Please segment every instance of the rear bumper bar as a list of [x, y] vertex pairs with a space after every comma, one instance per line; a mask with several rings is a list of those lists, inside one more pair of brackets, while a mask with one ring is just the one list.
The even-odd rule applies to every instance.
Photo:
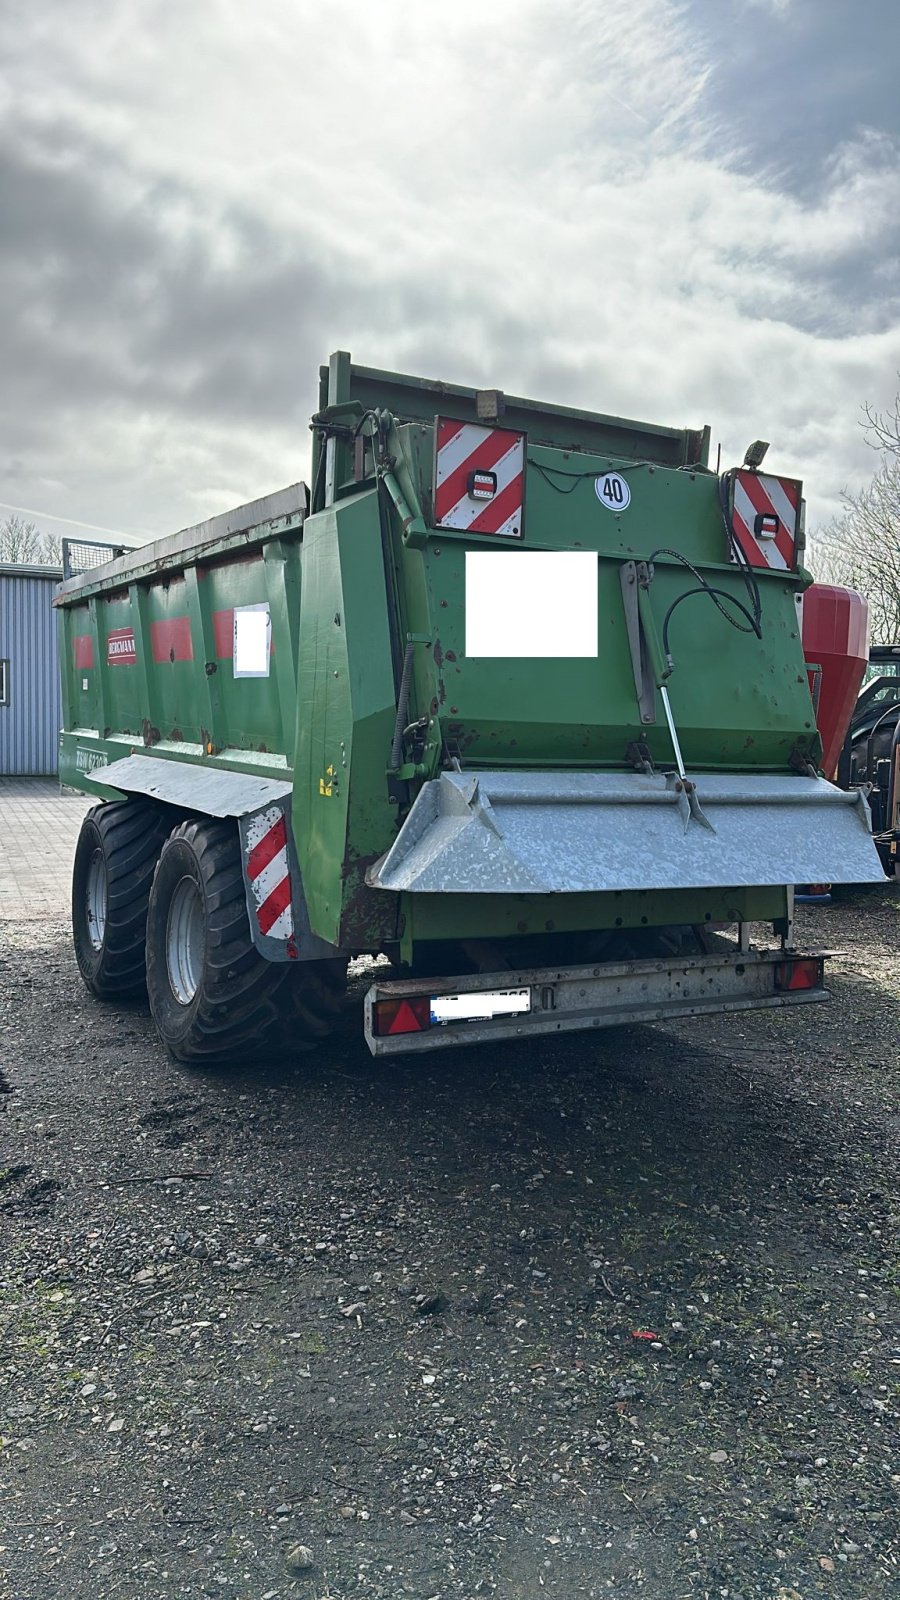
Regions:
[[[777, 951], [727, 953], [673, 961], [637, 961], [604, 965], [520, 970], [437, 979], [409, 980], [374, 984], [365, 998], [365, 1037], [372, 1055], [380, 1056], [601, 1028], [632, 1022], [645, 1022], [828, 1000], [823, 975], [823, 956]], [[381, 1033], [381, 1002], [410, 1001], [420, 1015], [434, 1017], [434, 1008], [422, 1004], [423, 999], [515, 995], [523, 1009], [517, 1014], [448, 1022], [426, 1021], [420, 1032]], [[815, 963], [817, 978], [810, 987], [785, 988], [786, 966]]]

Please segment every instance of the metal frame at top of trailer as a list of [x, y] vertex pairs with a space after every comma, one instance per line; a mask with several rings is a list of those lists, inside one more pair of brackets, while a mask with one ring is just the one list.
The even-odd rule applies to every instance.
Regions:
[[308, 502], [307, 485], [299, 481], [285, 488], [130, 551], [126, 554], [64, 581], [59, 585], [54, 602], [57, 606], [78, 602], [97, 592], [152, 576], [158, 572], [171, 572], [195, 562], [202, 556], [208, 558], [238, 546], [264, 542], [269, 537], [302, 528]]

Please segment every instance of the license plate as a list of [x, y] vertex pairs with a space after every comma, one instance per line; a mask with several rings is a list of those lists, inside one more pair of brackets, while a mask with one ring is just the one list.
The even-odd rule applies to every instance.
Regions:
[[476, 992], [454, 995], [431, 996], [430, 1005], [432, 1023], [444, 1024], [464, 1021], [489, 1020], [498, 1016], [509, 1016], [531, 1012], [531, 992], [529, 988], [513, 990]]

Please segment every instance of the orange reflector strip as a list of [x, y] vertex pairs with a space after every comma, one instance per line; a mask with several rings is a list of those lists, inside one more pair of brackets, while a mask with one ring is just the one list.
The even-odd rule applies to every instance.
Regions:
[[405, 998], [376, 1000], [373, 1007], [373, 1030], [376, 1036], [405, 1034], [427, 1030], [431, 1025], [431, 1004], [429, 995]]
[[775, 989], [791, 991], [820, 987], [824, 981], [824, 961], [820, 958], [799, 958], [780, 962], [775, 966]]

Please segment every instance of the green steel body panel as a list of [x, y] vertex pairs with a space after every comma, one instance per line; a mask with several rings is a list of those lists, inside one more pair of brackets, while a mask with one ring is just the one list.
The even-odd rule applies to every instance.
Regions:
[[[527, 433], [524, 538], [512, 542], [433, 526], [435, 418], [477, 419], [476, 391], [356, 367], [340, 352], [323, 371], [320, 410], [314, 421], [312, 513], [302, 494], [247, 509], [121, 559], [63, 586], [58, 597], [65, 714], [60, 767], [62, 780], [100, 796], [117, 792], [103, 780], [104, 765], [132, 753], [293, 781], [292, 826], [313, 932], [347, 950], [402, 950], [409, 959], [421, 943], [787, 917], [787, 890], [758, 888], [552, 895], [408, 894], [368, 887], [367, 872], [391, 847], [421, 785], [456, 760], [466, 769], [632, 770], [634, 742], [643, 741], [657, 766], [673, 766], [674, 749], [657, 695], [655, 721], [641, 721], [620, 585], [623, 562], [654, 560], [649, 603], [658, 630], [670, 605], [696, 581], [672, 550], [735, 600], [748, 600], [742, 572], [731, 562], [716, 475], [707, 469], [709, 429], [672, 429], [506, 397], [500, 426]], [[819, 745], [799, 634], [797, 598], [810, 579], [801, 571], [758, 573], [763, 639], [731, 627], [704, 594], [684, 600], [672, 617], [670, 697], [688, 769], [728, 773], [785, 773], [818, 756]], [[594, 552], [597, 557], [599, 652], [594, 659], [467, 658], [465, 634], [465, 553], [499, 548], [513, 562], [518, 550]], [[264, 675], [236, 677], [231, 645], [234, 608], [264, 606], [270, 611], [272, 649]], [[599, 503], [593, 480], [612, 468], [627, 477], [632, 503], [617, 515]], [[409, 670], [402, 759], [391, 755], [405, 660]], [[380, 428], [385, 449], [377, 462], [374, 437]]]
[[374, 489], [308, 519], [304, 536], [304, 579], [300, 613], [300, 656], [293, 819], [295, 838], [313, 929], [334, 944], [379, 950], [397, 938], [398, 899], [366, 888], [364, 871], [382, 853], [396, 831], [396, 809], [389, 803], [385, 775], [395, 717], [395, 691], [391, 660], [384, 573]]
[[474, 928], [480, 937], [501, 939], [540, 938], [550, 934], [631, 929], [728, 924], [743, 922], [776, 922], [788, 914], [785, 889], [771, 888], [745, 889], [618, 892], [559, 896], [418, 894], [404, 896], [406, 907], [405, 937], [414, 940], [462, 940], [473, 937]]
[[[275, 769], [291, 772], [300, 576], [299, 543], [279, 538], [262, 550], [189, 567], [184, 572], [128, 584], [128, 588], [93, 594], [85, 605], [63, 610], [66, 729], [62, 745], [61, 777], [64, 782], [78, 783], [77, 753], [99, 740], [109, 760], [138, 747], [178, 759], [218, 759], [241, 770], [268, 773]], [[265, 679], [234, 677], [230, 670], [233, 608], [269, 603], [272, 622], [271, 674]], [[110, 652], [133, 637], [134, 648], [123, 657]]]
[[[306, 493], [299, 485], [131, 553], [61, 585], [57, 595], [64, 724], [60, 744], [60, 779], [107, 799], [116, 793], [102, 782], [103, 767], [135, 751], [268, 777], [292, 776], [300, 581], [300, 548]], [[272, 639], [268, 675], [257, 678], [237, 678], [232, 671], [233, 612], [236, 606], [269, 605]]]
[[[577, 489], [562, 496], [551, 489], [534, 465], [548, 466], [555, 456], [572, 472], [571, 453], [529, 448], [526, 487], [528, 549], [597, 551], [601, 650], [596, 659], [465, 660], [465, 552], [498, 546], [496, 540], [443, 529], [430, 532], [422, 548], [403, 547], [404, 588], [410, 603], [410, 628], [432, 639], [431, 656], [417, 654], [415, 711], [439, 716], [446, 738], [471, 765], [623, 766], [628, 743], [643, 736], [655, 761], [671, 762], [673, 753], [664, 719], [649, 729], [642, 725], [635, 696], [620, 585], [621, 564], [628, 559], [646, 559], [658, 548], [674, 548], [735, 599], [747, 598], [741, 573], [727, 561], [727, 545], [715, 476], [650, 467], [635, 471], [629, 511], [615, 517], [598, 505], [592, 482], [601, 471], [628, 465], [609, 457], [579, 457]], [[732, 628], [704, 595], [687, 600], [672, 622], [672, 645], [677, 665], [669, 688], [686, 761], [705, 770], [784, 769], [798, 741], [815, 760], [819, 740], [803, 661], [796, 598], [810, 580], [803, 574], [760, 572], [765, 644]], [[670, 601], [695, 582], [673, 557], [659, 556], [651, 599], [660, 626]], [[518, 546], [506, 546], [505, 555], [514, 561]]]

